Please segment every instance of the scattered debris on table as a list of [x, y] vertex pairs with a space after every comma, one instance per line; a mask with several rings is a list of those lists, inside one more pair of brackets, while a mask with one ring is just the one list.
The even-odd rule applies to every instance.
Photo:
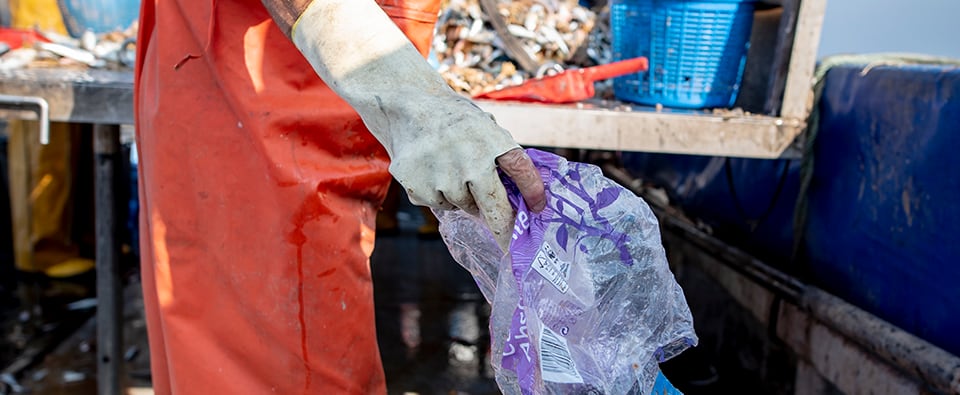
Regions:
[[[611, 62], [612, 58], [609, 40], [607, 18], [603, 10], [600, 14], [579, 4], [575, 0], [449, 0], [445, 6], [439, 20], [433, 46], [439, 71], [454, 89], [472, 96], [508, 86], [519, 85], [529, 78], [553, 74], [571, 67], [584, 67]], [[498, 16], [485, 11], [484, 2], [496, 5]], [[507, 37], [497, 32], [497, 22], [505, 25]], [[506, 41], [518, 43], [523, 53], [510, 53], [517, 50]]]
[[4, 28], [0, 30], [0, 70], [12, 70], [24, 68], [67, 68], [128, 69], [134, 66], [138, 25], [135, 21], [127, 30], [98, 34], [88, 31], [79, 38], [74, 38], [56, 33]]
[[[583, 6], [576, 0], [447, 0], [438, 21], [433, 46], [438, 70], [455, 90], [472, 96], [510, 86], [518, 85], [531, 78], [554, 74], [569, 68], [577, 68], [609, 63], [613, 60], [609, 30], [608, 7], [592, 9]], [[100, 34], [88, 32], [77, 38], [46, 32], [0, 28], [0, 71], [25, 68], [130, 69], [134, 64], [138, 26], [136, 22], [126, 30]], [[601, 97], [609, 96], [608, 84], [600, 83], [596, 85]]]

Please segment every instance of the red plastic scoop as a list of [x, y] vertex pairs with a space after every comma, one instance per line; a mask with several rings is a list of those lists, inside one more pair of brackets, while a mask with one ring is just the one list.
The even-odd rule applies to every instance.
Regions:
[[648, 70], [648, 59], [644, 57], [638, 57], [630, 59], [592, 67], [564, 71], [555, 75], [529, 80], [519, 85], [477, 95], [475, 99], [508, 100], [531, 102], [556, 103], [566, 103], [575, 102], [591, 98], [595, 95], [594, 82], [632, 73]]
[[6, 28], [0, 28], [0, 42], [3, 42], [10, 46], [11, 49], [18, 49], [25, 45], [29, 46], [36, 42], [49, 42], [51, 41], [41, 34], [33, 30]]

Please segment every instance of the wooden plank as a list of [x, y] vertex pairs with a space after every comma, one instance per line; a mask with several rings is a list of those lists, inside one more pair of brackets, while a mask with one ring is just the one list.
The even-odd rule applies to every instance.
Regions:
[[777, 118], [759, 115], [717, 114], [694, 111], [657, 111], [651, 108], [619, 106], [613, 109], [586, 105], [546, 105], [484, 101], [477, 101], [480, 107], [494, 115], [500, 125], [510, 131], [519, 143], [530, 146], [626, 151], [674, 153], [759, 158], [780, 158], [805, 125], [797, 120], [787, 122]]
[[790, 65], [784, 89], [783, 101], [780, 111], [780, 116], [786, 119], [806, 119], [813, 107], [813, 78], [826, 6], [826, 0], [802, 0], [799, 7], [793, 46], [790, 57]]
[[771, 61], [771, 71], [766, 102], [764, 108], [764, 113], [773, 116], [779, 115], [790, 64], [790, 57], [793, 50], [797, 17], [799, 10], [799, 0], [783, 0], [780, 26], [778, 33], [776, 48]]
[[[478, 106], [493, 114], [523, 145], [565, 148], [658, 152], [758, 158], [782, 158], [795, 157], [796, 151], [787, 149], [804, 127], [803, 119], [787, 119], [722, 111], [716, 113], [700, 111], [670, 110], [658, 111], [652, 108], [626, 105], [620, 102], [592, 101], [584, 104], [566, 105], [549, 105], [507, 102], [477, 101]], [[107, 124], [133, 124], [133, 72], [38, 70], [28, 70], [13, 72], [0, 72], [0, 93], [44, 97], [49, 103], [51, 121]]]

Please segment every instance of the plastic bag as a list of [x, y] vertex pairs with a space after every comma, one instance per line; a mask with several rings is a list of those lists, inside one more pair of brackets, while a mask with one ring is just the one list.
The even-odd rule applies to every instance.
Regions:
[[471, 273], [492, 308], [491, 320], [492, 360], [498, 385], [505, 394], [648, 394], [659, 372], [659, 364], [697, 343], [690, 312], [681, 289], [669, 269], [661, 242], [657, 219], [642, 199], [604, 176], [598, 167], [569, 161], [553, 154], [527, 149], [547, 185], [547, 208], [539, 213], [529, 212], [515, 186], [505, 178], [508, 195], [518, 214], [508, 254], [504, 255], [490, 232], [480, 220], [461, 211], [437, 211], [441, 234], [455, 260]]

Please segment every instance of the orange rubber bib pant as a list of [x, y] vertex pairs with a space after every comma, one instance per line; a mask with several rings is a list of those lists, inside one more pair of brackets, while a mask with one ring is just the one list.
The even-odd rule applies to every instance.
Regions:
[[[334, 394], [386, 392], [376, 341], [369, 256], [373, 247], [375, 211], [389, 185], [388, 156], [351, 108], [326, 87], [290, 41], [282, 34], [258, 0], [145, 0], [142, 7], [136, 79], [137, 138], [140, 162], [142, 276], [155, 390], [159, 394]], [[440, 2], [433, 0], [382, 0], [381, 6], [425, 55], [428, 49]]]

